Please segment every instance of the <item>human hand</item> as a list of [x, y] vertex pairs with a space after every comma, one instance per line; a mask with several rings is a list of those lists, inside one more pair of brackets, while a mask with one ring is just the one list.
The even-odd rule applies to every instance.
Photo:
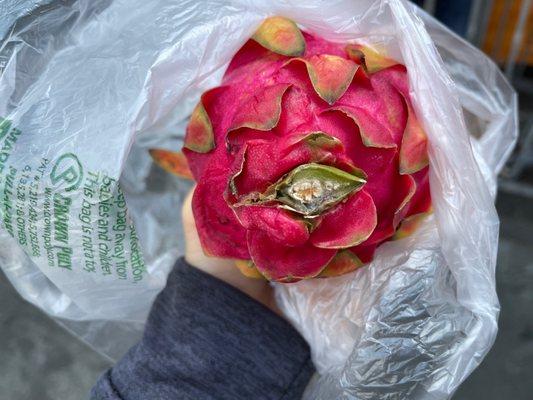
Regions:
[[184, 202], [182, 210], [182, 218], [185, 237], [185, 260], [191, 265], [235, 287], [279, 314], [274, 298], [272, 288], [267, 280], [261, 279], [248, 278], [241, 273], [235, 265], [234, 260], [207, 256], [204, 252], [202, 248], [196, 227], [191, 205], [194, 187], [187, 196]]

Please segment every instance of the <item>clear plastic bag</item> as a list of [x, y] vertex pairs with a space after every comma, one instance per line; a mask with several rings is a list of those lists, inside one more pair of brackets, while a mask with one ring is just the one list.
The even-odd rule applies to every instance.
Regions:
[[276, 286], [277, 299], [286, 315], [309, 342], [319, 375], [310, 383], [306, 396], [313, 399], [441, 399], [448, 398], [489, 351], [497, 331], [498, 304], [494, 273], [498, 241], [498, 218], [493, 204], [497, 174], [512, 149], [517, 135], [517, 97], [496, 66], [485, 56], [410, 3], [400, 0], [276, 1], [245, 0], [203, 1], [80, 0], [71, 2], [5, 2], [0, 9], [7, 17], [0, 24], [0, 181], [0, 266], [20, 293], [109, 357], [116, 358], [139, 336], [152, 300], [164, 284], [167, 273], [183, 250], [179, 208], [188, 184], [154, 169], [146, 149], [153, 146], [180, 149], [185, 120], [202, 91], [218, 84], [230, 58], [267, 15], [285, 15], [306, 29], [333, 41], [357, 40], [379, 45], [408, 67], [414, 104], [430, 138], [431, 187], [435, 213], [414, 236], [381, 246], [372, 264], [346, 276]]

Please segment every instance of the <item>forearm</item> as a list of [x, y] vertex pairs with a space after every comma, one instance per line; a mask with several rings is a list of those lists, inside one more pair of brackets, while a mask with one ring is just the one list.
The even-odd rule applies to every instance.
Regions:
[[313, 371], [307, 344], [288, 323], [261, 304], [229, 285], [192, 267], [180, 260], [169, 277], [167, 286], [157, 298], [152, 309], [143, 339], [114, 367], [103, 376], [93, 390], [92, 399], [231, 399], [295, 399], [300, 397]]

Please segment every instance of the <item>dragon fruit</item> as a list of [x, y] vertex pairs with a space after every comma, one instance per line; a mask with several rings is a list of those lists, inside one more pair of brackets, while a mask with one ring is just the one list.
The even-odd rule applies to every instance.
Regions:
[[235, 259], [236, 265], [245, 275], [283, 282], [345, 274], [371, 261], [377, 246], [388, 240], [404, 237], [413, 231], [431, 208], [428, 174], [427, 138], [411, 104], [406, 68], [372, 48], [356, 44], [336, 44], [299, 30], [295, 23], [282, 17], [267, 18], [231, 60], [221, 85], [204, 93], [192, 114], [185, 137], [183, 154], [153, 149], [152, 156], [163, 168], [182, 176], [192, 176], [197, 182], [192, 203], [195, 220], [202, 246], [207, 255]]

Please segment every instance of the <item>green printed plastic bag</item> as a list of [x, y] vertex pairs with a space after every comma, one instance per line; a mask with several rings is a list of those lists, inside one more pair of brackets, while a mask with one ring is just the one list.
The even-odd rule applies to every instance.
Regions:
[[[218, 85], [230, 59], [266, 16], [281, 15], [293, 19], [305, 29], [334, 42], [358, 41], [378, 46], [408, 68], [412, 101], [429, 137], [430, 177], [434, 214], [414, 236], [382, 245], [371, 264], [343, 277], [275, 285], [279, 307], [310, 344], [318, 376], [309, 387], [308, 398], [335, 399], [407, 398], [432, 400], [449, 398], [490, 349], [497, 331], [498, 302], [494, 276], [498, 238], [498, 218], [493, 204], [497, 176], [516, 141], [516, 94], [491, 60], [405, 0], [331, 0], [324, 8], [324, 1], [260, 0], [199, 1], [195, 0], [123, 0], [23, 1], [6, 0], [0, 3], [0, 267], [22, 296], [56, 318], [98, 350], [116, 359], [138, 338], [153, 299], [165, 284], [167, 274], [183, 251], [180, 206], [190, 184], [163, 172], [151, 163], [148, 148], [179, 149], [186, 119], [203, 91]], [[467, 127], [463, 113], [465, 109], [475, 123]]]

